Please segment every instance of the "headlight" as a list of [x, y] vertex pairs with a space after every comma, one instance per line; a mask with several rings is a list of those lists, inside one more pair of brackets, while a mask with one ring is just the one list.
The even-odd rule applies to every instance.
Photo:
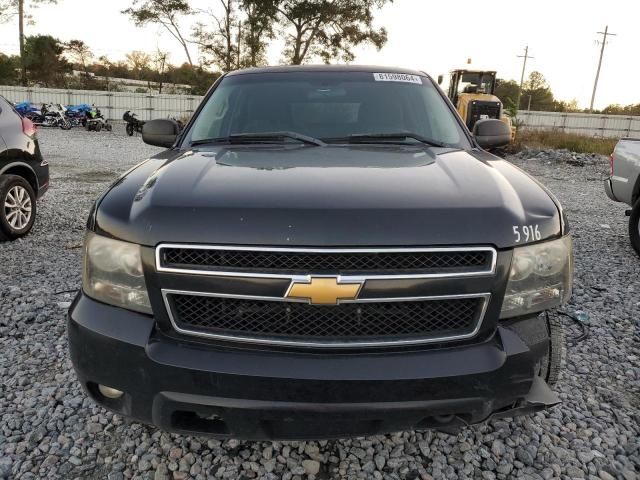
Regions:
[[85, 238], [83, 265], [83, 290], [88, 296], [105, 303], [145, 313], [151, 313], [151, 308], [144, 278], [139, 245], [120, 241], [97, 235], [92, 232], [88, 232]]
[[573, 271], [573, 264], [572, 241], [570, 236], [566, 236], [560, 239], [522, 247], [518, 247], [514, 249], [507, 288], [502, 307], [500, 318], [507, 318], [541, 311], [558, 306], [567, 301], [571, 295]]

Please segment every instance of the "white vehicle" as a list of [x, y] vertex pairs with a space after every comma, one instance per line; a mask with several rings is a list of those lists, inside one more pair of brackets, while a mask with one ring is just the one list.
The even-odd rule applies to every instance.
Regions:
[[605, 180], [605, 190], [608, 197], [614, 201], [626, 203], [633, 208], [625, 212], [630, 217], [629, 226], [629, 232], [631, 243], [636, 252], [640, 255], [640, 138], [621, 138], [610, 157], [610, 177]]

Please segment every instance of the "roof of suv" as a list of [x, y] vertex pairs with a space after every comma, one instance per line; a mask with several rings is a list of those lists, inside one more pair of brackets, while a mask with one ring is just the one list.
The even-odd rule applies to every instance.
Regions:
[[281, 66], [272, 66], [251, 68], [233, 71], [226, 74], [230, 76], [247, 74], [266, 73], [301, 72], [350, 72], [393, 73], [424, 76], [429, 76], [425, 73], [420, 71], [404, 68], [384, 66], [358, 65], [285, 65]]

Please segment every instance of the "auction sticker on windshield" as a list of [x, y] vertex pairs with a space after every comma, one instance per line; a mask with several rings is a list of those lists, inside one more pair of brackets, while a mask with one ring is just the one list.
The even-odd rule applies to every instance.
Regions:
[[407, 74], [397, 73], [373, 73], [374, 79], [376, 81], [399, 82], [411, 83], [418, 84], [422, 84], [421, 76]]

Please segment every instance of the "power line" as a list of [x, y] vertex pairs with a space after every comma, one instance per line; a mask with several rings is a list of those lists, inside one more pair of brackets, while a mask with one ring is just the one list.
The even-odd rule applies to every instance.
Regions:
[[520, 103], [523, 86], [525, 72], [527, 60], [530, 59], [534, 59], [535, 57], [530, 56], [528, 53], [528, 44], [525, 48], [525, 52], [524, 55], [520, 55], [516, 57], [519, 58], [523, 58], [523, 63], [520, 83], [517, 100], [517, 108], [520, 109]]
[[607, 36], [615, 36], [618, 34], [608, 33], [608, 24], [605, 28], [604, 32], [597, 32], [598, 34], [603, 35], [602, 46], [600, 52], [599, 60], [595, 79], [594, 84], [593, 91], [590, 104], [590, 109], [589, 107], [590, 112], [593, 111], [593, 108], [597, 87], [600, 73], [605, 46], [607, 42]]

